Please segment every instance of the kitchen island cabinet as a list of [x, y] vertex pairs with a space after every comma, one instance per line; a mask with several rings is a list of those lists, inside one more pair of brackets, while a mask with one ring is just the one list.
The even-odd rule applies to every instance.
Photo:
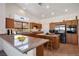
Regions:
[[21, 33], [24, 35], [34, 37], [44, 39], [48, 39], [50, 41], [48, 42], [50, 46], [51, 44], [53, 48], [56, 49], [60, 47], [60, 40], [59, 36], [61, 35], [57, 34], [51, 34], [47, 35], [43, 33], [35, 33], [37, 34], [29, 33]]

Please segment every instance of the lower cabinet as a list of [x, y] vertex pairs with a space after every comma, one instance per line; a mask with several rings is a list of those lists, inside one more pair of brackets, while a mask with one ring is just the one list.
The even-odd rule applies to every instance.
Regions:
[[72, 39], [71, 41], [71, 35], [70, 34], [66, 34], [66, 43], [71, 44]]
[[75, 35], [72, 35], [72, 44], [77, 45], [78, 45], [78, 39], [77, 34], [73, 34]]
[[44, 56], [44, 47], [45, 46], [41, 45], [37, 47], [36, 50], [36, 56]]
[[70, 44], [77, 45], [78, 45], [78, 39], [77, 34], [66, 34], [66, 42]]

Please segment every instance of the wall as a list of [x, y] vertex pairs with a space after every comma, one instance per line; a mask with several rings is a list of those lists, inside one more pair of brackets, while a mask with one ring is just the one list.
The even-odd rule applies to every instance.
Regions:
[[3, 33], [7, 32], [6, 31], [5, 26], [5, 4], [0, 4], [0, 34]]
[[[0, 34], [1, 34], [6, 32], [5, 27], [5, 5], [4, 4], [0, 4]], [[2, 50], [2, 42], [0, 38], [0, 50]]]

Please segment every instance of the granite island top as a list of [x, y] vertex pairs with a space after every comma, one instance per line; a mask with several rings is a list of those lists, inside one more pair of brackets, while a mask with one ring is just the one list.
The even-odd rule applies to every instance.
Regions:
[[43, 34], [36, 34], [42, 36], [54, 37], [58, 37], [60, 35], [58, 34], [47, 34], [41, 33]]
[[[32, 49], [37, 47], [49, 41], [46, 39], [37, 38], [28, 36], [20, 35], [10, 35], [4, 34], [0, 34], [0, 38], [1, 38], [6, 41], [10, 44], [15, 48], [22, 52], [22, 53], [26, 53]], [[16, 38], [19, 36], [24, 36], [25, 38], [26, 39], [22, 42], [21, 42]]]

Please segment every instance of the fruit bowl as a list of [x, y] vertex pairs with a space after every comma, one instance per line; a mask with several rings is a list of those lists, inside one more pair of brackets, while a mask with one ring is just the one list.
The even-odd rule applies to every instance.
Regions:
[[20, 36], [16, 38], [21, 42], [24, 42], [25, 38], [24, 36]]

